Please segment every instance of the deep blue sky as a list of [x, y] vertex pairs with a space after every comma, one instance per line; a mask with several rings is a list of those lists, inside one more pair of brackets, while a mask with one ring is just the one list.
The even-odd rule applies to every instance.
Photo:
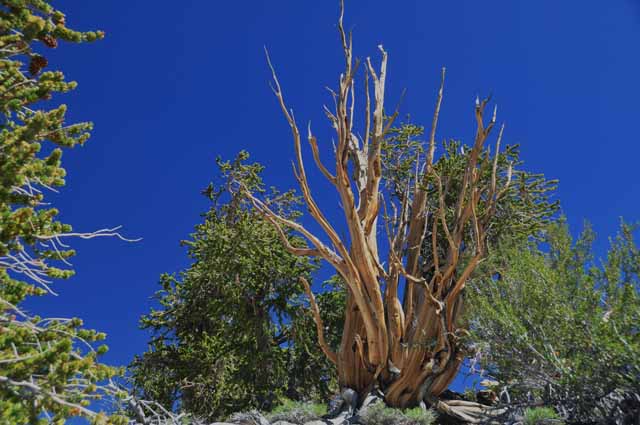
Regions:
[[[56, 286], [60, 294], [31, 304], [40, 315], [82, 316], [87, 326], [106, 331], [111, 350], [104, 359], [112, 364], [126, 364], [146, 347], [147, 335], [136, 327], [140, 316], [149, 310], [160, 273], [179, 270], [189, 263], [179, 241], [186, 238], [208, 205], [200, 192], [215, 175], [215, 155], [231, 158], [242, 148], [250, 151], [254, 160], [267, 164], [266, 181], [281, 188], [293, 187], [290, 162], [294, 155], [287, 126], [268, 87], [269, 75], [262, 48], [268, 45], [286, 95], [302, 127], [310, 118], [322, 148], [329, 149], [331, 133], [320, 107], [331, 102], [324, 87], [336, 85], [342, 59], [336, 27], [337, 1], [100, 1], [54, 1], [67, 12], [69, 24], [80, 29], [104, 29], [106, 40], [87, 46], [62, 46], [49, 60], [80, 83], [77, 91], [64, 97], [73, 120], [94, 120], [97, 129], [85, 147], [66, 152], [63, 160], [68, 172], [68, 186], [55, 199], [64, 219], [81, 232], [122, 223], [128, 236], [144, 238], [134, 245], [112, 240], [75, 241], [77, 276]], [[617, 228], [619, 215], [631, 220], [640, 220], [638, 172], [640, 104], [640, 6], [639, 0], [581, 1], [425, 1], [347, 0], [346, 27], [354, 29], [356, 56], [377, 58], [376, 44], [383, 43], [389, 54], [388, 109], [394, 105], [403, 87], [408, 90], [403, 109], [416, 122], [429, 124], [441, 67], [447, 66], [447, 81], [438, 136], [458, 138], [469, 143], [474, 131], [473, 100], [491, 92], [499, 107], [499, 121], [506, 121], [505, 141], [521, 144], [526, 168], [560, 180], [559, 198], [575, 234], [587, 218], [601, 237], [600, 251]], [[317, 190], [319, 200], [339, 219], [339, 209], [331, 191]]]

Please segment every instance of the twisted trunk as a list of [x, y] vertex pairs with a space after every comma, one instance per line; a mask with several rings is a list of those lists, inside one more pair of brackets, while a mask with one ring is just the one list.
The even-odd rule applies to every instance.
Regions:
[[[317, 323], [320, 344], [327, 357], [337, 365], [340, 385], [364, 393], [377, 386], [385, 393], [387, 404], [404, 407], [437, 397], [455, 378], [463, 358], [458, 339], [465, 330], [458, 327], [460, 296], [468, 279], [485, 253], [485, 231], [499, 200], [509, 186], [510, 174], [504, 187], [498, 190], [496, 180], [498, 150], [502, 131], [498, 137], [490, 185], [480, 185], [478, 162], [484, 143], [495, 123], [496, 113], [485, 127], [483, 113], [488, 100], [476, 102], [475, 113], [477, 130], [454, 205], [447, 205], [444, 194], [448, 189], [434, 169], [435, 135], [443, 92], [444, 68], [433, 117], [426, 159], [416, 159], [416, 172], [391, 214], [381, 192], [382, 166], [381, 146], [386, 133], [393, 124], [397, 111], [388, 118], [384, 111], [387, 52], [380, 46], [381, 62], [377, 71], [368, 57], [365, 64], [365, 97], [364, 138], [358, 138], [354, 129], [355, 92], [354, 81], [359, 63], [352, 60], [352, 39], [343, 32], [342, 9], [338, 25], [345, 59], [345, 69], [340, 77], [338, 90], [334, 94], [336, 109], [326, 113], [336, 133], [335, 172], [331, 172], [322, 162], [317, 140], [309, 127], [307, 136], [314, 160], [320, 171], [335, 188], [343, 210], [348, 231], [348, 241], [341, 238], [316, 203], [308, 183], [302, 153], [300, 132], [291, 110], [287, 106], [276, 74], [267, 55], [273, 78], [273, 90], [291, 130], [296, 154], [294, 173], [309, 211], [330, 243], [324, 242], [302, 225], [275, 213], [264, 203], [243, 188], [255, 207], [274, 225], [287, 249], [296, 255], [320, 257], [330, 263], [346, 284], [347, 296], [344, 327], [340, 346], [335, 354], [325, 341], [319, 313], [310, 287], [305, 283]], [[293, 247], [282, 227], [287, 227], [301, 234], [308, 241], [309, 247]], [[384, 219], [387, 240], [382, 243], [376, 230], [380, 216]], [[473, 241], [466, 244], [465, 260], [461, 262], [463, 238], [472, 234]], [[424, 243], [430, 244], [431, 258], [422, 258], [421, 249]], [[427, 213], [428, 196], [435, 196], [435, 209]], [[405, 284], [404, 302], [399, 302], [399, 284]], [[378, 252], [380, 246], [389, 247], [384, 259]], [[369, 94], [370, 79], [373, 87], [373, 98]], [[427, 264], [427, 280], [423, 269]]]

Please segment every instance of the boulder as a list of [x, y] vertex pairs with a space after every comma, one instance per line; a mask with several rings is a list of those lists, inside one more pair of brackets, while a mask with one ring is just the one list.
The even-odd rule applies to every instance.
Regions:
[[349, 388], [344, 388], [341, 393], [335, 396], [330, 400], [326, 417], [329, 419], [338, 417], [345, 411], [347, 412], [347, 416], [350, 417], [354, 415], [358, 404], [358, 396], [357, 392]]
[[345, 402], [345, 405], [350, 416], [354, 416], [358, 403], [358, 396], [357, 392], [349, 388], [345, 388], [342, 392], [341, 396]]

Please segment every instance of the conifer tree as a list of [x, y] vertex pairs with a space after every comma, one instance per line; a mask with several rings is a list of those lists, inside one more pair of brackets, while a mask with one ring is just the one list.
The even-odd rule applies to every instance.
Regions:
[[[461, 419], [469, 419], [467, 406], [445, 404], [437, 398], [455, 378], [466, 353], [464, 341], [468, 333], [461, 319], [464, 290], [476, 268], [486, 257], [500, 217], [511, 218], [503, 221], [513, 228], [535, 230], [535, 226], [553, 213], [554, 204], [548, 202], [547, 193], [553, 185], [542, 177], [516, 171], [508, 153], [500, 154], [503, 127], [497, 133], [493, 155], [486, 146], [496, 124], [496, 109], [486, 117], [489, 99], [476, 100], [474, 115], [476, 130], [473, 142], [467, 148], [455, 143], [446, 145], [442, 152], [436, 152], [436, 135], [444, 88], [444, 70], [426, 143], [409, 156], [397, 156], [400, 166], [391, 174], [405, 177], [391, 182], [383, 169], [385, 141], [397, 115], [389, 111], [385, 102], [388, 53], [379, 45], [380, 64], [375, 67], [370, 57], [363, 61], [354, 58], [352, 36], [345, 32], [343, 24], [343, 1], [338, 26], [344, 57], [344, 68], [333, 91], [334, 109], [324, 109], [335, 134], [335, 145], [324, 144], [335, 166], [326, 167], [319, 141], [309, 125], [306, 134], [314, 162], [333, 188], [344, 214], [344, 231], [329, 219], [310, 187], [303, 155], [302, 134], [269, 58], [274, 95], [290, 128], [295, 150], [294, 173], [308, 210], [321, 232], [314, 232], [296, 220], [282, 215], [238, 180], [237, 187], [277, 230], [286, 248], [295, 256], [320, 258], [335, 269], [346, 287], [345, 316], [340, 346], [336, 351], [325, 342], [322, 325], [318, 324], [318, 340], [322, 351], [337, 368], [339, 384], [364, 394], [376, 387], [384, 392], [386, 401], [390, 406], [405, 407], [426, 402]], [[356, 115], [356, 79], [360, 79], [365, 110], [360, 118]], [[306, 239], [306, 246], [294, 246], [287, 234], [289, 230]], [[521, 221], [517, 213], [527, 208], [532, 212]], [[314, 295], [309, 289], [307, 293], [312, 301]]]
[[115, 369], [99, 363], [98, 356], [106, 351], [106, 346], [93, 344], [105, 338], [104, 334], [83, 328], [81, 319], [47, 319], [29, 314], [21, 305], [28, 296], [40, 296], [54, 292], [52, 281], [68, 278], [74, 273], [68, 261], [76, 252], [64, 242], [73, 237], [88, 238], [117, 235], [116, 229], [87, 233], [74, 233], [70, 225], [57, 220], [58, 210], [47, 201], [46, 192], [55, 191], [65, 184], [65, 171], [61, 164], [62, 150], [81, 145], [88, 139], [91, 123], [68, 123], [65, 117], [67, 106], [51, 106], [48, 102], [54, 95], [74, 90], [76, 83], [65, 80], [63, 73], [48, 64], [47, 52], [60, 44], [89, 42], [103, 38], [101, 31], [78, 32], [67, 26], [66, 16], [45, 0], [0, 0], [0, 381], [0, 422], [15, 424], [64, 423], [67, 418], [80, 415], [96, 423], [120, 423], [125, 419], [94, 412], [89, 405], [101, 397], [107, 388], [101, 384], [116, 373]]
[[[270, 207], [289, 217], [298, 217], [298, 199], [291, 193], [268, 192], [261, 179], [262, 165], [248, 162], [248, 153], [242, 152], [232, 161], [217, 160], [221, 175], [203, 192], [212, 204], [188, 240], [183, 242], [193, 263], [179, 274], [163, 274], [160, 279], [161, 288], [156, 294], [159, 305], [140, 320], [142, 327], [152, 332], [149, 350], [136, 358], [131, 367], [134, 386], [139, 396], [159, 402], [169, 410], [175, 408], [206, 420], [221, 419], [235, 412], [252, 409], [270, 410], [284, 397], [292, 399], [326, 399], [335, 389], [335, 369], [316, 349], [315, 326], [298, 277], [309, 276], [315, 265], [307, 259], [294, 256], [281, 245], [277, 232], [251, 205], [244, 193], [230, 191], [232, 182], [238, 181], [267, 197]], [[328, 287], [326, 293], [317, 298], [323, 312], [324, 325], [331, 329], [327, 337], [332, 346], [337, 347], [342, 318], [339, 292]], [[303, 241], [294, 238], [292, 243], [299, 246]]]

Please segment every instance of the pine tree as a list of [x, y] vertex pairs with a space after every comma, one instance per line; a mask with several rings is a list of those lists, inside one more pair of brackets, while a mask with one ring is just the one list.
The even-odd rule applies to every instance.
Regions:
[[[266, 191], [260, 176], [263, 168], [260, 164], [247, 162], [248, 154], [242, 151], [234, 161], [217, 160], [221, 176], [203, 192], [212, 204], [185, 244], [192, 264], [178, 275], [165, 274], [160, 277], [161, 288], [155, 296], [160, 305], [142, 318], [141, 325], [152, 332], [149, 350], [136, 358], [131, 367], [134, 386], [139, 396], [159, 402], [170, 410], [175, 407], [203, 419], [216, 420], [238, 411], [253, 409], [269, 410], [284, 397], [292, 399], [326, 399], [335, 388], [335, 372], [331, 364], [316, 350], [315, 331], [311, 310], [307, 307], [299, 277], [308, 277], [315, 268], [314, 262], [290, 254], [281, 244], [278, 233], [264, 217], [252, 208], [248, 199], [243, 193], [231, 191], [231, 183], [238, 181], [267, 197], [270, 206], [285, 216], [296, 217], [298, 200], [291, 192], [279, 193]], [[323, 324], [331, 329], [328, 337], [331, 344], [337, 346], [342, 321], [340, 292], [331, 291], [330, 283], [326, 293], [318, 297], [318, 303], [325, 312]], [[292, 244], [301, 245], [300, 239], [293, 239]]]
[[21, 306], [26, 297], [53, 293], [52, 281], [69, 278], [74, 273], [67, 260], [76, 253], [63, 242], [73, 236], [92, 237], [112, 235], [115, 229], [87, 234], [74, 233], [70, 225], [57, 220], [58, 210], [46, 201], [46, 194], [65, 185], [65, 170], [61, 165], [62, 150], [83, 144], [88, 138], [92, 123], [66, 123], [66, 105], [52, 106], [47, 102], [56, 94], [70, 92], [77, 83], [66, 81], [62, 72], [52, 69], [47, 61], [47, 52], [63, 43], [82, 43], [102, 39], [101, 31], [79, 32], [68, 27], [65, 15], [45, 0], [0, 0], [0, 218], [0, 422], [15, 424], [64, 423], [66, 419], [75, 416], [86, 417], [94, 423], [121, 423], [124, 419], [94, 412], [88, 405], [100, 398], [106, 388], [101, 383], [114, 375], [116, 370], [100, 363], [97, 358], [108, 349], [103, 345], [96, 347], [96, 342], [104, 339], [104, 334], [83, 328], [81, 319], [46, 319], [28, 314]]
[[[344, 214], [346, 233], [339, 232], [337, 224], [330, 222], [310, 187], [303, 155], [301, 132], [269, 58], [276, 100], [290, 128], [295, 150], [294, 173], [308, 210], [321, 232], [314, 232], [297, 221], [281, 214], [239, 181], [237, 187], [279, 232], [287, 249], [296, 256], [320, 258], [331, 266], [344, 282], [346, 290], [345, 317], [340, 346], [336, 351], [325, 342], [322, 326], [317, 325], [320, 348], [337, 368], [339, 384], [363, 395], [375, 387], [384, 392], [386, 401], [390, 406], [407, 407], [425, 402], [462, 419], [468, 418], [464, 410], [442, 402], [438, 397], [454, 379], [464, 358], [466, 329], [462, 320], [464, 289], [477, 267], [488, 255], [489, 244], [499, 227], [500, 214], [530, 209], [523, 222], [516, 217], [502, 221], [521, 230], [531, 230], [553, 213], [555, 206], [547, 200], [547, 192], [554, 186], [543, 178], [513, 171], [515, 165], [507, 160], [512, 153], [500, 154], [502, 128], [497, 135], [493, 156], [487, 146], [496, 124], [496, 109], [486, 117], [489, 99], [477, 99], [474, 112], [476, 131], [472, 144], [459, 154], [460, 144], [446, 144], [443, 152], [436, 152], [436, 134], [444, 88], [444, 68], [429, 134], [424, 148], [415, 151], [407, 167], [399, 156], [389, 152], [391, 158], [400, 158], [400, 166], [392, 173], [405, 172], [405, 179], [390, 183], [383, 169], [385, 141], [398, 113], [389, 114], [385, 104], [388, 54], [380, 45], [380, 63], [377, 67], [369, 57], [364, 62], [354, 59], [352, 37], [345, 32], [343, 24], [343, 1], [338, 25], [344, 56], [344, 67], [334, 93], [335, 110], [324, 109], [336, 136], [331, 167], [325, 166], [319, 142], [309, 126], [306, 135], [316, 166], [334, 189]], [[360, 120], [354, 112], [358, 104], [354, 82], [363, 75], [362, 89], [365, 108]], [[287, 239], [285, 228], [306, 239], [306, 246], [295, 246]]]

